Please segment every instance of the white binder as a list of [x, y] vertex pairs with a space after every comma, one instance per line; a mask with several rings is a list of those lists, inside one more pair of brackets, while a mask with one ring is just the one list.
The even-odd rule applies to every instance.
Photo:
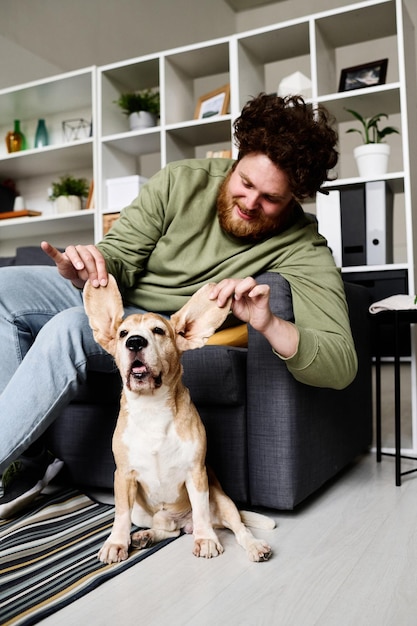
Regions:
[[393, 196], [392, 191], [389, 185], [386, 181], [374, 181], [365, 183], [366, 205], [366, 238], [367, 260], [367, 265], [379, 265], [388, 264], [393, 262]]
[[316, 198], [316, 208], [318, 224], [318, 229], [321, 235], [326, 238], [329, 247], [331, 250], [337, 267], [341, 267], [342, 263], [342, 244], [341, 223], [340, 200], [340, 190], [331, 190], [328, 195], [317, 193]]

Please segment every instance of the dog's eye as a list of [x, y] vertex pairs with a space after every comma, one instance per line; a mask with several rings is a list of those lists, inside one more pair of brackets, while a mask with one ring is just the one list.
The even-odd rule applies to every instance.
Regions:
[[160, 327], [156, 327], [151, 331], [155, 334], [160, 335], [164, 335], [166, 334], [164, 329]]
[[120, 331], [119, 336], [120, 338], [124, 338], [126, 335], [127, 337], [128, 331], [124, 329]]

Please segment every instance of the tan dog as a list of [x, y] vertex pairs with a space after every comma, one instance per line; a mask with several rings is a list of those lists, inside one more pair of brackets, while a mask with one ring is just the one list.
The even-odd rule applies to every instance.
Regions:
[[168, 320], [152, 313], [130, 315], [125, 320], [122, 300], [115, 279], [110, 275], [107, 287], [94, 288], [88, 281], [84, 290], [85, 307], [96, 341], [115, 358], [121, 374], [123, 385], [120, 411], [113, 439], [113, 449], [116, 465], [114, 488], [115, 494], [115, 518], [111, 534], [99, 552], [99, 559], [106, 564], [126, 560], [131, 539], [131, 523], [150, 530], [140, 530], [132, 535], [132, 545], [143, 548], [169, 537], [179, 536], [181, 529], [194, 535], [193, 555], [209, 558], [220, 555], [224, 550], [212, 527], [229, 527], [252, 561], [268, 560], [272, 550], [263, 540], [255, 539], [241, 519], [255, 527], [274, 528], [274, 522], [262, 515], [242, 512], [242, 517], [233, 502], [223, 491], [214, 475], [208, 479], [205, 463], [206, 451], [206, 436], [204, 427], [182, 379], [181, 353], [186, 350], [201, 347], [226, 318], [230, 307], [220, 308], [207, 297], [212, 285], [206, 285], [195, 294], [183, 308]]

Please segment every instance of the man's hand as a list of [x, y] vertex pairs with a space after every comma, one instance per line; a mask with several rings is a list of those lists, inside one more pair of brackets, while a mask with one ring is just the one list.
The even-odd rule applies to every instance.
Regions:
[[63, 253], [44, 240], [41, 244], [42, 250], [54, 261], [61, 276], [71, 281], [77, 288], [82, 288], [88, 278], [94, 287], [102, 286], [106, 286], [108, 281], [108, 275], [104, 258], [99, 250], [93, 245], [86, 245], [68, 246]]
[[243, 279], [226, 279], [217, 284], [212, 290], [210, 296], [212, 300], [217, 300], [218, 306], [223, 307], [230, 296], [233, 296], [231, 308], [234, 315], [241, 320], [248, 323], [256, 330], [263, 334], [277, 353], [286, 358], [290, 358], [298, 351], [299, 335], [297, 327], [293, 324], [274, 315], [270, 308], [270, 286], [265, 284], [258, 284], [254, 278], [248, 277]]
[[258, 284], [253, 277], [248, 277], [244, 279], [226, 279], [217, 284], [213, 289], [211, 293], [211, 299], [216, 300], [219, 307], [223, 307], [231, 296], [233, 296], [231, 308], [234, 315], [241, 320], [248, 323], [258, 331], [263, 332], [271, 322], [274, 316], [270, 309], [269, 302], [270, 287], [265, 284]]

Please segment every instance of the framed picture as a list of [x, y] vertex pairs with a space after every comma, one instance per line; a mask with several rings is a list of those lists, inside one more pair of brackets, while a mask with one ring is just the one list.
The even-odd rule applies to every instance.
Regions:
[[339, 87], [338, 91], [341, 92], [384, 84], [386, 78], [388, 59], [384, 59], [365, 64], [343, 69], [341, 73]]
[[228, 109], [230, 97], [230, 85], [228, 84], [220, 88], [210, 92], [200, 97], [197, 103], [195, 110], [194, 119], [206, 119], [214, 116], [226, 114]]

